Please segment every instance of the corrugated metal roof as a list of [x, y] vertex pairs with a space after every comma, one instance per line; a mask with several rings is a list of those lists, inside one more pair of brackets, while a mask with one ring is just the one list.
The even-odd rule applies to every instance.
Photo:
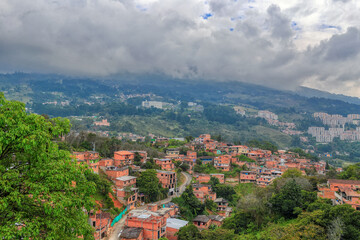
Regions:
[[166, 227], [177, 229], [181, 229], [179, 228], [186, 226], [188, 223], [188, 221], [186, 221], [174, 218], [168, 218], [167, 221]]

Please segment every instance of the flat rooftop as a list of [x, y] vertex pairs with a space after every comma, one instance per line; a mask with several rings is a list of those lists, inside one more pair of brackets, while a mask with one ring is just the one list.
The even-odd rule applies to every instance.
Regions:
[[131, 179], [136, 179], [136, 177], [132, 176], [124, 176], [116, 178], [116, 180], [124, 181], [133, 180]]

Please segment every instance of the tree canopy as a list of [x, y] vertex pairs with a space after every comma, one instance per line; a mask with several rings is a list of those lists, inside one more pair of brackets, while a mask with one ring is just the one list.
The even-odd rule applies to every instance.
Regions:
[[162, 187], [157, 177], [156, 170], [152, 169], [147, 169], [146, 171], [142, 172], [140, 176], [137, 180], [137, 186], [139, 187], [139, 191], [147, 196], [147, 200], [151, 202], [157, 201], [167, 196], [167, 194], [168, 190], [163, 188]]
[[39, 115], [26, 113], [24, 104], [19, 102], [6, 100], [0, 92], [0, 230], [2, 239], [73, 239], [81, 235], [85, 237], [92, 235], [92, 229], [87, 220], [87, 216], [83, 210], [90, 210], [95, 205], [91, 196], [95, 190], [94, 183], [89, 183], [84, 175], [85, 168], [78, 165], [72, 160], [68, 151], [59, 150], [58, 146], [53, 140], [58, 139], [62, 135], [68, 133], [70, 129], [69, 120], [60, 118], [48, 119]]

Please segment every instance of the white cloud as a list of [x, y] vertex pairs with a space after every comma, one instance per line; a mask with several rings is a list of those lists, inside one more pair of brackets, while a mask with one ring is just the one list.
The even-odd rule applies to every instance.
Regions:
[[[0, 4], [0, 71], [22, 71], [90, 75], [105, 75], [125, 72], [136, 73], [158, 72], [181, 77], [244, 81], [282, 88], [290, 88], [303, 84], [314, 87], [355, 95], [359, 94], [360, 86], [358, 82], [360, 72], [356, 68], [360, 60], [357, 52], [359, 43], [354, 37], [358, 36], [358, 29], [349, 27], [360, 25], [360, 20], [358, 16], [359, 4], [357, 0], [319, 0], [315, 1], [299, 0], [280, 0], [276, 1], [262, 0], [173, 0], [169, 1], [153, 0], [61, 0], [56, 1], [38, 0], [29, 1], [11, 0], [2, 0]], [[210, 14], [207, 19], [203, 19], [204, 14]]]

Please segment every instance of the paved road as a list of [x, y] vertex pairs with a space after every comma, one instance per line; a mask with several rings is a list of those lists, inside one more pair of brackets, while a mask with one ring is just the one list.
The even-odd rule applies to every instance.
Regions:
[[[120, 231], [124, 228], [125, 222], [127, 215], [124, 215], [121, 220], [114, 225], [113, 230], [111, 234], [108, 238], [108, 240], [118, 240]], [[179, 187], [179, 191], [178, 196], [180, 196], [185, 190], [187, 186], [191, 183], [192, 177], [190, 174], [182, 172], [186, 179], [183, 184]], [[171, 201], [173, 197], [177, 197], [176, 194], [175, 196], [171, 196], [167, 198], [160, 201], [154, 203], [161, 205], [161, 204], [165, 204]], [[143, 210], [147, 208], [147, 204], [143, 205], [145, 206], [141, 206], [135, 209]]]

